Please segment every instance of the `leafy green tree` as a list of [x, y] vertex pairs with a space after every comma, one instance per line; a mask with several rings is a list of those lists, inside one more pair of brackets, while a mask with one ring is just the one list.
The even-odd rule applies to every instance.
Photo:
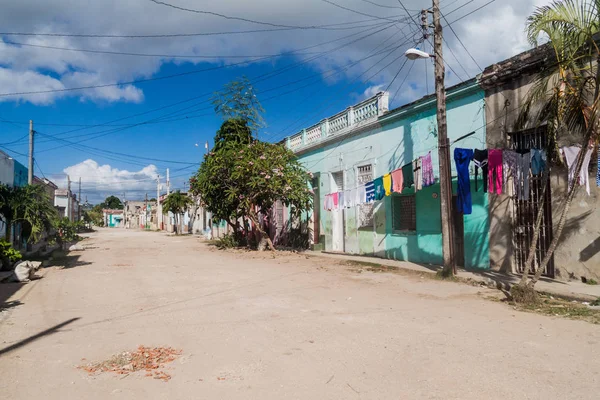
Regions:
[[175, 233], [178, 234], [179, 233], [180, 219], [180, 215], [185, 212], [188, 208], [193, 202], [191, 198], [177, 190], [166, 197], [162, 204], [164, 211], [169, 211], [174, 214], [175, 224]]
[[111, 195], [112, 196], [107, 197], [103, 203], [101, 203], [102, 208], [104, 209], [108, 209], [121, 210], [124, 208], [123, 204], [119, 198], [115, 196]]
[[237, 118], [239, 119], [230, 119], [225, 121], [215, 135], [214, 142], [213, 152], [218, 152], [224, 145], [229, 143], [244, 144], [248, 144], [253, 141], [252, 132], [248, 125], [247, 121]]
[[[597, 37], [600, 30], [600, 0], [564, 0], [552, 2], [549, 6], [539, 7], [528, 19], [527, 34], [532, 45], [537, 45], [540, 37], [548, 38], [555, 59], [551, 66], [538, 74], [530, 92], [519, 119], [517, 128], [532, 120], [538, 124], [547, 123], [548, 133], [555, 141], [565, 134], [579, 139], [582, 150], [577, 158], [573, 183], [578, 181], [587, 146], [592, 141], [598, 141], [598, 108], [600, 100], [600, 51], [597, 41]], [[544, 208], [540, 205], [529, 255], [520, 284], [512, 288], [516, 300], [526, 301], [535, 300], [534, 287], [551, 258], [559, 242], [574, 195], [579, 185], [571, 184], [564, 199], [560, 217], [551, 243], [534, 276], [528, 281], [527, 277], [533, 261]]]
[[238, 80], [229, 83], [225, 85], [223, 90], [214, 94], [211, 100], [216, 113], [220, 115], [224, 121], [233, 120], [241, 120], [246, 122], [251, 131], [255, 132], [266, 126], [262, 114], [264, 110], [258, 99], [254, 88], [250, 81], [244, 76]]
[[4, 186], [0, 187], [0, 212], [4, 217], [7, 227], [6, 237], [10, 239], [10, 233], [15, 223], [22, 222], [23, 226], [23, 234], [31, 242], [35, 242], [39, 240], [44, 232], [50, 232], [53, 228], [53, 222], [58, 215], [47, 193], [43, 187], [38, 185], [28, 185], [23, 187], [10, 187]]
[[275, 250], [263, 227], [259, 223], [258, 213], [267, 214], [278, 200], [290, 207], [292, 217], [300, 218], [301, 214], [311, 208], [312, 196], [308, 188], [309, 173], [301, 166], [293, 153], [281, 145], [258, 141], [254, 141], [247, 144], [227, 143], [218, 151], [209, 153], [195, 178], [191, 182], [191, 190], [200, 196], [207, 209], [217, 218], [227, 220], [232, 227], [239, 228], [236, 222], [239, 217], [250, 219], [267, 242], [270, 249]]

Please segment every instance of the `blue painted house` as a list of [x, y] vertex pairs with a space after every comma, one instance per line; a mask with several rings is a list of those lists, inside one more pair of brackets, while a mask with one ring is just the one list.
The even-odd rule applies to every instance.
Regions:
[[[428, 96], [394, 110], [388, 111], [388, 93], [382, 92], [286, 139], [286, 145], [297, 154], [301, 163], [314, 174], [313, 189], [315, 193], [314, 209], [311, 217], [315, 248], [328, 251], [367, 255], [426, 264], [442, 265], [442, 245], [436, 109], [435, 96]], [[330, 211], [323, 209], [326, 194], [356, 188], [360, 184], [389, 173], [429, 153], [431, 154], [436, 181], [433, 185], [418, 191], [413, 187], [405, 188], [402, 193], [393, 193], [379, 201]], [[469, 148], [486, 148], [484, 93], [474, 79], [448, 89], [447, 98], [448, 136], [451, 143], [451, 155], [456, 147]], [[471, 175], [473, 210], [471, 215], [455, 214], [456, 228], [456, 247], [458, 263], [469, 269], [489, 269], [489, 218], [487, 194], [482, 191], [481, 174], [477, 192]], [[454, 193], [456, 193], [456, 171], [453, 161], [452, 165]]]

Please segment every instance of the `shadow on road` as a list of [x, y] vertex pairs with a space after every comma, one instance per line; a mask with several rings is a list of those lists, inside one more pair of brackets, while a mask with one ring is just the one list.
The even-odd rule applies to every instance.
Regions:
[[0, 310], [11, 308], [23, 304], [19, 301], [6, 301], [10, 298], [24, 286], [27, 284], [25, 283], [0, 283]]
[[0, 356], [7, 353], [15, 350], [39, 339], [46, 336], [56, 333], [59, 329], [76, 321], [80, 319], [80, 317], [76, 317], [65, 321], [52, 327], [20, 341], [14, 344], [4, 348], [0, 350]]

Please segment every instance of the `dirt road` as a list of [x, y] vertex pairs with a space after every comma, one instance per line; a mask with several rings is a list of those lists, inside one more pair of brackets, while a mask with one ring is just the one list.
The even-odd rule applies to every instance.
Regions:
[[[219, 252], [190, 237], [169, 237], [159, 233], [118, 230], [100, 230], [83, 243], [88, 247], [63, 269], [54, 267], [43, 270], [44, 278], [23, 287], [3, 303], [12, 305], [0, 323], [0, 373], [2, 398], [11, 399], [477, 399], [597, 399], [600, 386], [600, 328], [593, 324], [519, 312], [499, 303], [483, 299], [493, 291], [464, 285], [381, 273], [358, 273], [332, 261], [290, 255], [272, 259], [263, 255]], [[164, 369], [173, 378], [167, 382], [145, 377], [143, 372], [117, 376], [109, 373], [91, 376], [77, 366], [135, 348], [139, 345], [181, 348], [182, 356]]]

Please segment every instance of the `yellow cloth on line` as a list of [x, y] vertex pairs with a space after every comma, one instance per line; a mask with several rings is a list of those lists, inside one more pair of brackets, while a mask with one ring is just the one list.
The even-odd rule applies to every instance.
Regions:
[[392, 179], [390, 174], [385, 174], [383, 177], [383, 184], [385, 192], [386, 197], [387, 196], [391, 195], [392, 191]]

